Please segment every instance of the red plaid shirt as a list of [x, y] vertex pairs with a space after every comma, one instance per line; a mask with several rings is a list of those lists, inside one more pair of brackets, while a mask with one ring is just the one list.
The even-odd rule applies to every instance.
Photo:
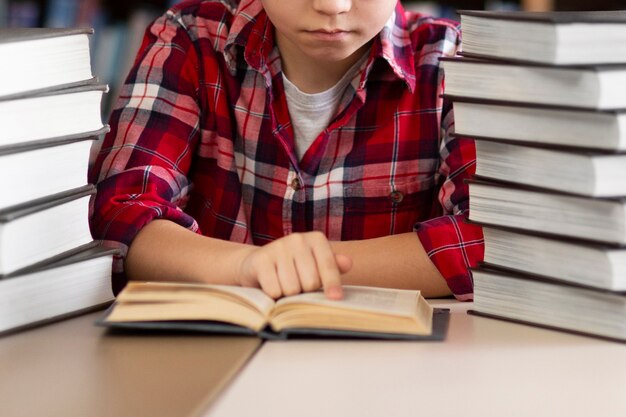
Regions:
[[[140, 229], [155, 218], [168, 219], [200, 234], [260, 246], [293, 232], [320, 230], [331, 240], [357, 240], [415, 231], [427, 252], [459, 300], [472, 298], [472, 280], [468, 268], [483, 258], [482, 229], [462, 222], [468, 211], [468, 190], [464, 182], [475, 170], [475, 148], [472, 140], [450, 136], [453, 120], [451, 104], [442, 99], [443, 77], [438, 58], [455, 55], [460, 44], [459, 29], [454, 23], [405, 12], [399, 2], [390, 21], [373, 42], [369, 58], [351, 82], [331, 123], [317, 138], [300, 161], [297, 157], [281, 73], [281, 62], [270, 23], [259, 0], [242, 0], [236, 10], [228, 6], [237, 2], [188, 1], [175, 6], [148, 28], [135, 65], [128, 77], [110, 121], [111, 127], [89, 176], [98, 185], [91, 224], [94, 237], [121, 248], [123, 255]], [[125, 284], [122, 258], [116, 260], [114, 282], [116, 292]]]

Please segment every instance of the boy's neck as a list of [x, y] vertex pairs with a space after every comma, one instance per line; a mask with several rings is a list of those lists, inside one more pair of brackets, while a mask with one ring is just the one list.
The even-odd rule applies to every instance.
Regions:
[[322, 61], [306, 56], [291, 43], [277, 32], [276, 35], [276, 42], [281, 55], [282, 65], [282, 69], [286, 77], [302, 92], [312, 94], [325, 91], [336, 85], [351, 67], [369, 50], [370, 44], [366, 44], [346, 59], [339, 61]]

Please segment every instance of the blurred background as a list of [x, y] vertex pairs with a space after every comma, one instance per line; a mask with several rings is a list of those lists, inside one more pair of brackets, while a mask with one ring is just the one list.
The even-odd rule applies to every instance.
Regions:
[[[146, 27], [154, 19], [179, 0], [0, 0], [0, 27], [93, 27], [96, 33], [91, 37], [92, 65], [94, 74], [111, 88], [110, 94], [106, 95], [103, 105], [103, 117], [107, 120], [112, 102], [116, 99], [119, 88], [133, 61]], [[429, 1], [401, 0], [405, 8], [433, 15], [457, 19], [456, 9], [523, 10], [543, 11], [548, 10], [612, 10], [626, 8], [626, 2], [614, 0], [483, 0]]]

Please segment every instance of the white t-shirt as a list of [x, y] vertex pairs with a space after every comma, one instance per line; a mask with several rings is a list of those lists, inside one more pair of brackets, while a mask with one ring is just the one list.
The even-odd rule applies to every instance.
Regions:
[[295, 136], [295, 149], [299, 159], [301, 159], [310, 146], [322, 131], [327, 128], [336, 112], [346, 88], [369, 55], [365, 53], [345, 74], [336, 85], [323, 92], [311, 94], [305, 93], [300, 90], [283, 75], [286, 98]]

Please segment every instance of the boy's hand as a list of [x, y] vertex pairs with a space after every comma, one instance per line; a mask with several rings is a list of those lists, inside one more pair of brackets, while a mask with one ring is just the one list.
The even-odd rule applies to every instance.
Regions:
[[274, 299], [303, 292], [309, 292], [323, 288], [326, 295], [329, 299], [341, 299], [343, 295], [341, 284], [341, 275], [349, 270], [352, 265], [351, 259], [345, 255], [333, 253], [329, 242], [322, 232], [308, 232], [306, 233], [296, 233], [286, 236], [264, 246], [255, 248], [246, 254], [239, 266], [238, 282], [241, 286], [250, 287], [260, 287], [263, 291]]

